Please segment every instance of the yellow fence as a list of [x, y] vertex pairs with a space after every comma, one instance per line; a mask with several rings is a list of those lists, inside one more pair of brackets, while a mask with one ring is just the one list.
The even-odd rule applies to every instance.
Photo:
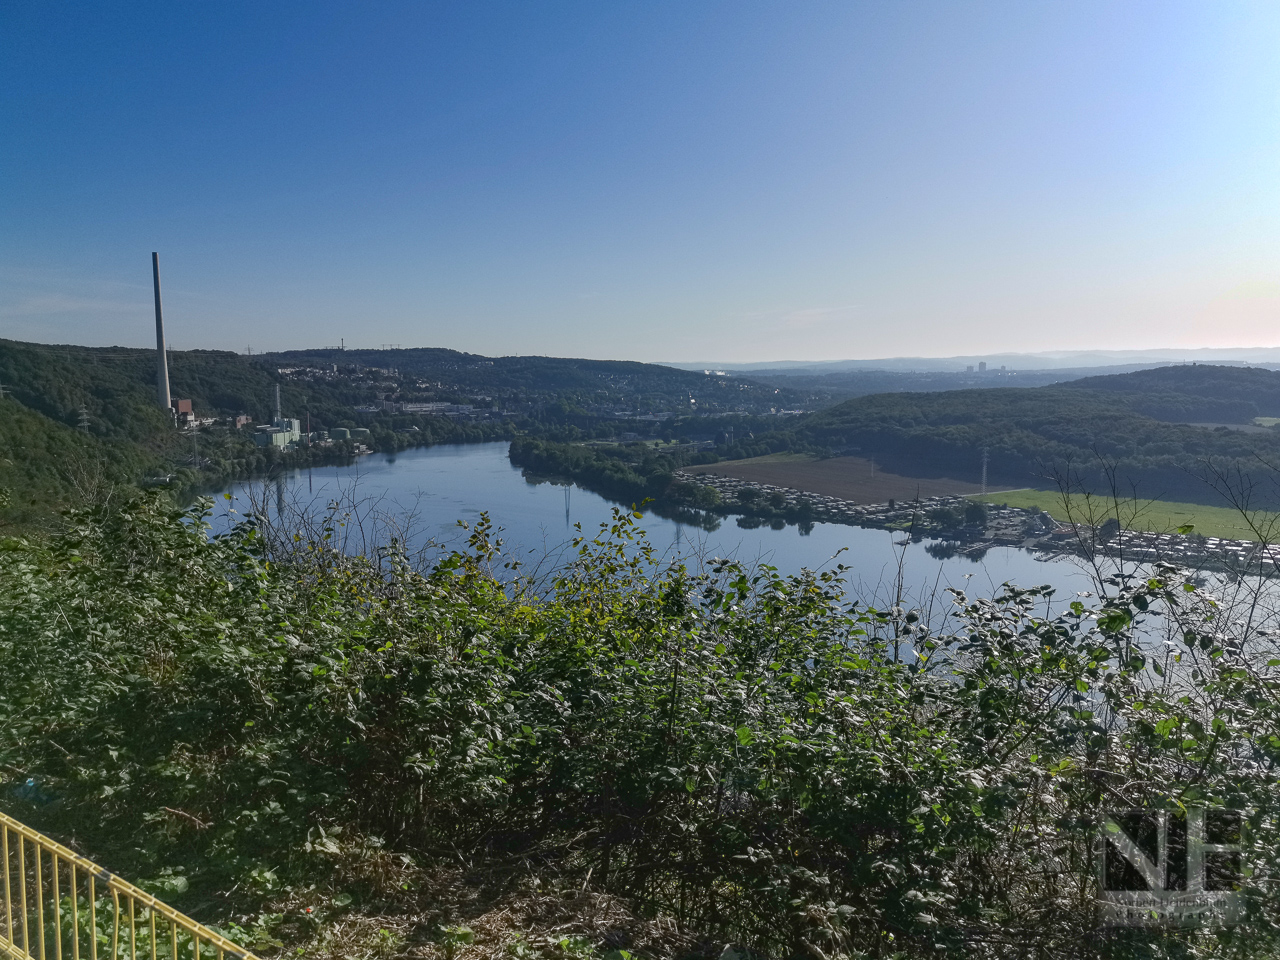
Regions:
[[0, 936], [0, 956], [22, 960], [245, 960], [256, 960], [252, 954], [134, 886], [0, 812], [0, 857], [3, 863], [3, 901]]

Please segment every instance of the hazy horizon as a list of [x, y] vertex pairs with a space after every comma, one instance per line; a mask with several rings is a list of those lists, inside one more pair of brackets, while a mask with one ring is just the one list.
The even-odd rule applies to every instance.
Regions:
[[145, 347], [151, 338], [150, 251], [160, 251], [169, 337], [176, 349], [277, 350], [350, 341], [438, 346], [491, 355], [531, 354], [721, 364], [1116, 350], [1263, 349], [1279, 343], [1280, 293], [1280, 7], [1246, 3], [923, 4], [817, 3], [800, 8], [760, 3], [391, 5], [58, 7], [17, 1], [0, 12], [0, 125], [0, 338]]
[[[638, 361], [689, 370], [712, 368], [748, 373], [762, 369], [813, 369], [817, 372], [834, 372], [838, 370], [957, 371], [983, 360], [991, 364], [1012, 363], [1011, 370], [1036, 371], [1059, 369], [1097, 369], [1197, 362], [1211, 364], [1280, 366], [1280, 347], [1209, 348], [1122, 350], [1054, 350], [1020, 353], [1008, 352], [950, 355], [911, 355], [822, 359], [783, 358], [765, 361], [677, 360], [666, 359]], [[499, 350], [467, 351], [445, 344], [323, 344], [299, 343], [274, 350], [253, 351], [253, 355], [323, 351], [382, 352], [441, 349], [494, 358], [522, 356], [557, 357], [593, 361], [631, 359], [625, 357], [593, 356], [583, 353], [552, 354], [545, 351], [510, 353]], [[58, 346], [155, 351], [154, 343], [113, 343], [93, 344], [34, 340], [18, 341]], [[188, 350], [220, 350], [226, 348], [176, 345], [167, 340], [168, 352]], [[150, 335], [154, 338], [154, 320], [148, 317]]]

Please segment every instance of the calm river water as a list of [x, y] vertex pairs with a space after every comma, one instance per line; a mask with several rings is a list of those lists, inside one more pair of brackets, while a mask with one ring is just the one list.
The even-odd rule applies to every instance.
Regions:
[[[409, 519], [410, 539], [417, 547], [432, 541], [447, 546], [466, 539], [457, 521], [473, 522], [486, 511], [505, 542], [507, 552], [530, 561], [562, 555], [578, 524], [590, 536], [611, 519], [612, 502], [581, 488], [527, 482], [507, 458], [507, 443], [439, 446], [367, 456], [352, 465], [293, 472], [271, 482], [239, 483], [227, 489], [233, 499], [216, 498], [214, 529], [220, 532], [252, 509], [253, 502], [317, 510], [338, 497], [377, 502], [383, 515]], [[891, 594], [901, 561], [906, 596], [916, 599], [936, 595], [940, 588], [954, 586], [973, 596], [989, 595], [1007, 581], [1024, 586], [1052, 584], [1062, 598], [1089, 589], [1089, 579], [1071, 559], [1045, 561], [1017, 548], [992, 548], [979, 562], [963, 557], [936, 559], [926, 551], [927, 543], [895, 544], [901, 533], [816, 522], [807, 534], [796, 527], [743, 529], [729, 516], [713, 533], [647, 513], [639, 523], [658, 553], [683, 556], [691, 565], [716, 557], [731, 557], [744, 562], [768, 562], [786, 573], [846, 564], [850, 593], [867, 601], [884, 602]]]

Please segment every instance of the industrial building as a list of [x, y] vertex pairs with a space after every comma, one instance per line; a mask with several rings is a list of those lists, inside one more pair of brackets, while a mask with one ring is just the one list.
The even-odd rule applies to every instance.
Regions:
[[255, 443], [259, 446], [289, 449], [301, 439], [301, 420], [277, 417], [270, 425], [264, 425], [257, 427], [254, 435]]
[[280, 387], [277, 383], [275, 390], [275, 417], [270, 425], [263, 425], [256, 428], [255, 435], [255, 442], [258, 446], [291, 449], [302, 437], [302, 425], [300, 420], [291, 418], [283, 418], [281, 411]]

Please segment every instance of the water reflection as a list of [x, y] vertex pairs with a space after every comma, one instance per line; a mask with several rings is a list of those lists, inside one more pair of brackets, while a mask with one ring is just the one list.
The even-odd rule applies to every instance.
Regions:
[[[506, 551], [527, 561], [553, 562], [579, 530], [591, 536], [611, 520], [614, 504], [591, 492], [561, 482], [527, 481], [507, 459], [507, 444], [491, 443], [412, 449], [391, 457], [366, 457], [351, 465], [282, 474], [272, 480], [265, 508], [280, 516], [290, 512], [322, 511], [332, 501], [364, 505], [388, 521], [414, 549], [447, 549], [463, 542], [468, 533], [457, 522], [473, 523], [485, 512], [501, 532]], [[746, 563], [767, 562], [787, 573], [845, 565], [850, 593], [863, 598], [909, 595], [918, 598], [936, 595], [949, 586], [977, 595], [992, 595], [1007, 581], [1025, 586], [1051, 584], [1065, 597], [1090, 588], [1090, 577], [1070, 561], [1043, 562], [1025, 551], [999, 546], [978, 555], [945, 541], [908, 541], [895, 546], [896, 533], [823, 522], [795, 524], [744, 517], [724, 518], [694, 509], [676, 508], [662, 511], [647, 510], [640, 524], [660, 556], [681, 558], [697, 569], [722, 556]], [[215, 530], [224, 530], [250, 510], [251, 493], [263, 484], [241, 483], [229, 488], [233, 501], [216, 500]]]

